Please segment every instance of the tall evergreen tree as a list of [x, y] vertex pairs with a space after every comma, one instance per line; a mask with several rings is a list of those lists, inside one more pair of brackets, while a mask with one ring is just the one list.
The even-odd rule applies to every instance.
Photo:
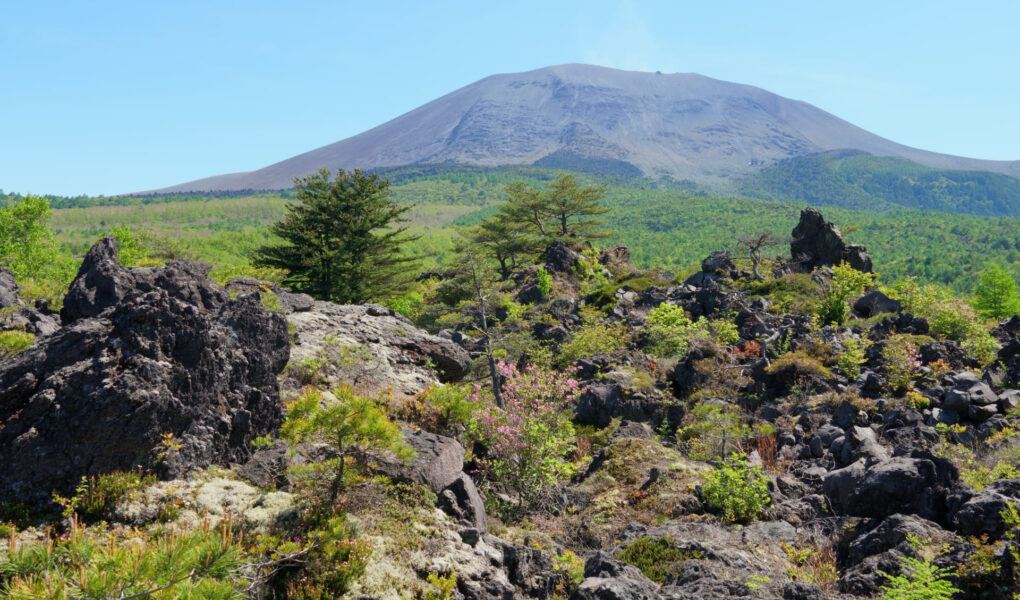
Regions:
[[476, 247], [481, 256], [494, 259], [497, 263], [501, 281], [507, 281], [517, 268], [519, 262], [524, 256], [537, 254], [542, 248], [542, 240], [532, 232], [527, 222], [515, 220], [502, 211], [490, 218], [485, 220], [475, 227], [465, 230], [464, 234], [470, 244]]
[[403, 216], [412, 207], [397, 205], [389, 196], [388, 181], [358, 170], [350, 172], [339, 169], [334, 180], [327, 168], [321, 168], [316, 174], [295, 180], [297, 204], [290, 204], [283, 219], [271, 226], [270, 231], [284, 240], [284, 244], [263, 246], [255, 251], [255, 265], [285, 269], [288, 273], [285, 284], [319, 299], [342, 303], [362, 303], [386, 298], [407, 288], [416, 272], [415, 265], [419, 258], [402, 255], [401, 246], [418, 238], [407, 234]]
[[1017, 293], [1016, 283], [1010, 275], [997, 265], [992, 265], [983, 274], [975, 292], [974, 306], [983, 317], [999, 320], [1020, 313], [1020, 297]]

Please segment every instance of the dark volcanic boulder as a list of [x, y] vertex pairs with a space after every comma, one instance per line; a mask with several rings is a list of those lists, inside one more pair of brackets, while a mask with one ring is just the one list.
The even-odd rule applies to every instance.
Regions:
[[547, 247], [545, 253], [545, 267], [551, 273], [572, 273], [581, 258], [581, 254], [567, 244], [561, 241], [556, 241]]
[[127, 269], [122, 266], [117, 258], [117, 243], [113, 235], [107, 235], [89, 250], [64, 300], [61, 317], [65, 325], [81, 318], [98, 316], [106, 310], [121, 304], [130, 296], [158, 290], [170, 297], [206, 311], [216, 311], [230, 299], [227, 291], [207, 278], [209, 267], [202, 263], [187, 261], [172, 261], [164, 267]]
[[130, 271], [117, 262], [115, 241], [108, 237], [93, 248], [72, 287], [74, 293], [66, 307], [67, 325], [0, 367], [0, 490], [0, 500], [30, 501], [48, 499], [52, 491], [69, 492], [86, 475], [138, 468], [175, 478], [196, 467], [243, 462], [250, 454], [252, 439], [277, 428], [282, 417], [276, 377], [289, 357], [289, 341], [284, 317], [265, 311], [257, 294], [232, 299], [206, 276], [204, 265], [176, 262], [167, 267]]
[[862, 517], [883, 517], [897, 513], [906, 514], [915, 514], [936, 522], [945, 522], [946, 499], [953, 481], [958, 478], [958, 474], [949, 462], [939, 459], [896, 457], [885, 461], [868, 462], [860, 460], [844, 468], [832, 471], [826, 475], [823, 481], [823, 489], [833, 506], [846, 515]]
[[901, 302], [890, 298], [880, 291], [875, 290], [867, 293], [853, 303], [853, 309], [860, 317], [867, 318], [882, 313], [895, 313], [901, 311]]
[[825, 221], [821, 213], [816, 209], [810, 207], [802, 210], [799, 223], [792, 231], [791, 256], [804, 270], [809, 271], [819, 267], [837, 265], [844, 261], [857, 270], [872, 273], [872, 263], [863, 246], [845, 244], [839, 229], [833, 224]]

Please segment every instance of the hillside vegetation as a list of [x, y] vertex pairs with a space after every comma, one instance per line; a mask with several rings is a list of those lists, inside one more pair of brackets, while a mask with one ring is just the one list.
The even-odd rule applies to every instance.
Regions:
[[[54, 213], [52, 223], [58, 240], [71, 251], [79, 255], [102, 234], [118, 226], [126, 226], [180, 252], [225, 268], [247, 265], [250, 250], [266, 240], [268, 225], [280, 218], [294, 193], [286, 192], [209, 195], [189, 194], [140, 197], [50, 198]], [[611, 242], [629, 245], [635, 265], [645, 268], [658, 267], [679, 271], [695, 271], [697, 261], [713, 250], [734, 247], [734, 240], [749, 231], [768, 231], [788, 236], [803, 205], [799, 203], [712, 197], [698, 192], [689, 182], [652, 184], [649, 180], [617, 178], [608, 184], [603, 202], [613, 209]], [[1015, 278], [1020, 278], [1020, 219], [1001, 217], [993, 218], [900, 208], [878, 212], [833, 207], [825, 213], [844, 229], [851, 241], [865, 245], [880, 267], [880, 279], [889, 282], [910, 275], [966, 293], [971, 291], [988, 263], [999, 263]], [[423, 237], [407, 250], [425, 258], [425, 268], [433, 268], [449, 257], [456, 234], [452, 226], [472, 226], [493, 213], [496, 204], [506, 199], [505, 185], [518, 180], [533, 186], [555, 178], [556, 172], [532, 167], [484, 168], [425, 166], [386, 170], [395, 200], [416, 205], [409, 214], [413, 232]], [[601, 181], [593, 176], [580, 174], [577, 180], [584, 185]]]
[[747, 178], [738, 188], [741, 194], [761, 199], [832, 206], [873, 211], [886, 211], [906, 208], [988, 216], [1020, 216], [1020, 179], [998, 173], [930, 168], [902, 158], [873, 156], [864, 152], [849, 150], [827, 152], [782, 160]]

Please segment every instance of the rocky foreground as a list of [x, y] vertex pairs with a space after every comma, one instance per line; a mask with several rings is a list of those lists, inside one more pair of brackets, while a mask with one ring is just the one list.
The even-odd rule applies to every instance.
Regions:
[[[0, 301], [14, 316], [4, 326], [34, 333], [34, 345], [0, 364], [0, 502], [39, 504], [73, 493], [83, 477], [133, 469], [159, 477], [103, 515], [112, 527], [147, 527], [170, 521], [185, 528], [232, 518], [251, 532], [273, 532], [301, 509], [293, 468], [319, 460], [323, 448], [291, 446], [275, 438], [288, 401], [310, 385], [325, 390], [344, 382], [387, 398], [415, 458], [371, 461], [372, 478], [346, 491], [341, 499], [354, 529], [373, 548], [370, 562], [349, 588], [349, 597], [438, 597], [438, 574], [456, 581], [447, 598], [782, 598], [791, 600], [880, 597], [893, 576], [911, 574], [909, 558], [942, 568], [961, 598], [1015, 598], [1019, 571], [1017, 506], [1020, 501], [1020, 315], [993, 328], [995, 358], [983, 365], [965, 342], [938, 334], [939, 324], [905, 311], [902, 303], [875, 289], [854, 298], [851, 318], [843, 325], [821, 325], [797, 302], [826, 287], [841, 261], [866, 272], [873, 268], [864, 248], [845, 245], [837, 229], [809, 209], [794, 232], [790, 258], [775, 265], [768, 288], [726, 253], [713, 254], [681, 285], [632, 269], [625, 247], [602, 252], [599, 267], [613, 285], [583, 292], [578, 267], [586, 257], [565, 243], [549, 247], [543, 268], [554, 277], [551, 292], [540, 293], [535, 268], [515, 280], [512, 291], [527, 318], [498, 317], [505, 327], [562, 353], [593, 324], [624, 333], [626, 342], [583, 354], [569, 365], [584, 389], [571, 411], [587, 451], [577, 453], [578, 471], [522, 514], [491, 510], [499, 492], [479, 479], [474, 459], [484, 448], [464, 447], [464, 428], [420, 418], [428, 411], [415, 404], [424, 389], [484, 375], [485, 343], [474, 328], [456, 327], [432, 335], [382, 306], [338, 306], [243, 278], [221, 288], [197, 262], [173, 261], [164, 267], [125, 269], [117, 261], [116, 244], [109, 236], [90, 250], [58, 314], [22, 304], [10, 274], [0, 274]], [[736, 449], [767, 475], [767, 506], [757, 517], [738, 524], [713, 511], [702, 490], [704, 476]], [[649, 312], [666, 303], [681, 306], [691, 317], [732, 320], [736, 339], [696, 341], [682, 356], [666, 359], [652, 355], [642, 337]], [[893, 349], [910, 343], [908, 390], [898, 376]], [[57, 522], [16, 533], [23, 544], [68, 526]], [[862, 353], [854, 371], [842, 357], [856, 349]], [[595, 322], [586, 307], [599, 303], [606, 311]]]

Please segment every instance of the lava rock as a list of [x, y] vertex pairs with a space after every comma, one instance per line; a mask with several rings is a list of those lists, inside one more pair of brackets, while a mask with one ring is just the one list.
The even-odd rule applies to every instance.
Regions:
[[560, 273], [571, 274], [582, 257], [580, 253], [562, 241], [556, 241], [547, 247], [545, 253], [545, 265], [547, 270], [551, 273]]
[[857, 270], [868, 273], [873, 272], [871, 260], [863, 246], [849, 246], [845, 243], [839, 230], [834, 224], [825, 221], [821, 213], [816, 209], [810, 207], [802, 210], [798, 224], [792, 231], [791, 256], [804, 270], [809, 271], [819, 267], [832, 266], [845, 262]]
[[900, 302], [890, 298], [880, 291], [875, 290], [865, 294], [854, 302], [853, 309], [857, 314], [863, 318], [867, 318], [882, 313], [898, 313], [902, 307]]
[[849, 516], [868, 517], [884, 517], [895, 513], [916, 514], [937, 522], [945, 519], [944, 498], [950, 485], [959, 475], [948, 463], [936, 465], [935, 461], [923, 458], [896, 457], [889, 460], [870, 463], [860, 460], [844, 468], [832, 471], [823, 479], [823, 490], [834, 506]]
[[91, 248], [72, 286], [62, 317], [68, 324], [0, 367], [0, 492], [0, 500], [33, 501], [48, 499], [53, 491], [69, 493], [83, 476], [142, 468], [166, 478], [180, 477], [195, 468], [245, 462], [251, 453], [251, 440], [276, 430], [283, 416], [276, 377], [289, 357], [289, 339], [284, 317], [266, 311], [255, 294], [233, 298], [205, 276], [208, 266], [177, 261], [163, 268], [129, 270], [118, 264], [115, 241], [109, 236]]

